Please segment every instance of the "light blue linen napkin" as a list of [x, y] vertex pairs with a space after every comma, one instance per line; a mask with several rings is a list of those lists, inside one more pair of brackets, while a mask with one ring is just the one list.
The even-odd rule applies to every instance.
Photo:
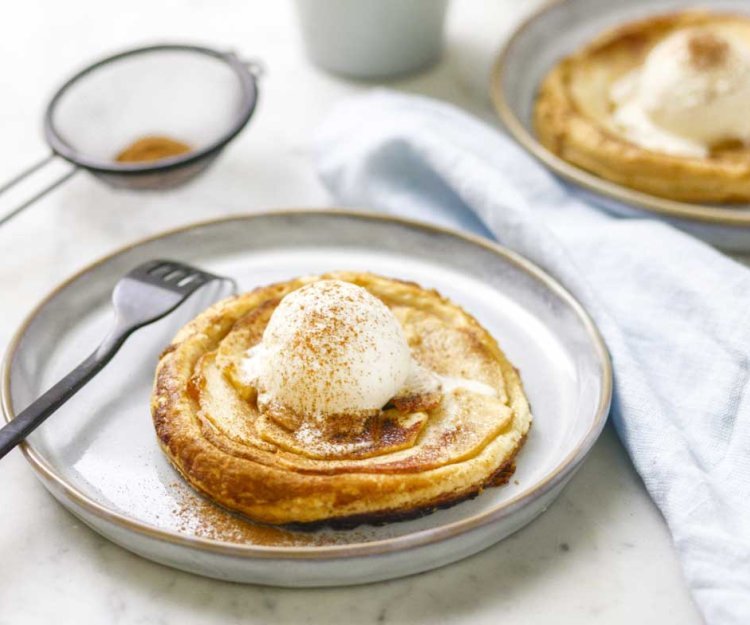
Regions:
[[708, 623], [715, 625], [750, 625], [750, 290], [750, 271], [699, 241], [657, 221], [616, 219], [591, 207], [502, 134], [450, 106], [428, 99], [377, 91], [339, 105], [316, 136], [315, 155], [318, 172], [340, 204], [372, 208], [465, 229], [494, 238], [545, 268], [577, 296], [598, 323], [610, 349], [616, 374], [612, 417], [621, 439], [670, 528], [691, 590]]

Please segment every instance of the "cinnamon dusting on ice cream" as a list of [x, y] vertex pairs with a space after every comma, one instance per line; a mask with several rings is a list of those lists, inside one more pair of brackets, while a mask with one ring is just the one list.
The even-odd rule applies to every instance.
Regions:
[[729, 46], [726, 40], [720, 38], [716, 35], [708, 31], [699, 31], [691, 34], [687, 44], [689, 53], [690, 63], [696, 70], [704, 70], [718, 67], [726, 63], [729, 55]]

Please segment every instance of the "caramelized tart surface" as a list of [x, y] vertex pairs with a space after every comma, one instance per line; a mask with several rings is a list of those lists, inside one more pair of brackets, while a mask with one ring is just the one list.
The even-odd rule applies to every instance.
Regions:
[[[274, 524], [350, 524], [408, 518], [470, 498], [485, 487], [507, 481], [531, 423], [531, 414], [518, 374], [493, 339], [469, 314], [438, 294], [413, 284], [368, 274], [339, 272], [278, 283], [218, 303], [184, 326], [159, 360], [152, 400], [152, 415], [160, 444], [171, 462], [191, 485], [217, 503], [257, 521]], [[271, 315], [283, 296], [308, 283], [325, 278], [344, 280], [364, 287], [388, 306], [400, 323], [416, 361], [442, 379], [441, 386], [394, 398], [377, 414], [370, 415], [353, 429], [344, 414], [329, 420], [323, 432], [310, 432], [302, 418], [260, 410], [256, 390], [243, 379], [241, 363], [248, 349], [259, 343]]]

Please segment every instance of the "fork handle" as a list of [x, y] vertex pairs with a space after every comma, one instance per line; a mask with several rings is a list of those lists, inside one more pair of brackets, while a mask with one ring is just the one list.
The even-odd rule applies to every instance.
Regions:
[[116, 329], [101, 345], [78, 366], [32, 403], [8, 423], [0, 429], [0, 459], [21, 442], [53, 413], [75, 394], [111, 360], [130, 332]]

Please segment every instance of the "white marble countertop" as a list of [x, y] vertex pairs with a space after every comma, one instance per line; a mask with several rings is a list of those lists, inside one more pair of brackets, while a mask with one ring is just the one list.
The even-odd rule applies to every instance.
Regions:
[[[523, 623], [692, 624], [701, 621], [686, 589], [666, 527], [609, 426], [586, 463], [548, 513], [515, 535], [475, 557], [431, 573], [371, 586], [321, 590], [291, 590], [243, 586], [200, 578], [148, 562], [113, 545], [84, 526], [47, 495], [17, 450], [2, 461], [0, 492], [0, 625], [39, 623], [139, 623], [145, 625], [229, 623]], [[6, 345], [15, 327], [40, 297], [69, 274], [104, 253], [164, 228], [216, 216], [271, 208], [327, 205], [327, 195], [315, 178], [305, 148], [311, 131], [335, 101], [372, 85], [342, 81], [321, 73], [305, 63], [289, 0], [130, 0], [123, 2], [25, 0], [5, 7], [0, 32], [2, 115], [0, 119], [0, 180], [45, 153], [39, 123], [48, 95], [70, 71], [107, 52], [155, 40], [195, 40], [263, 59], [268, 69], [256, 118], [211, 171], [188, 187], [166, 194], [117, 193], [83, 173], [0, 230], [0, 348]], [[494, 118], [485, 93], [486, 75], [493, 50], [513, 23], [537, 3], [508, 0], [455, 0], [449, 18], [445, 61], [428, 73], [389, 85], [393, 88], [449, 100], [490, 121]]]

